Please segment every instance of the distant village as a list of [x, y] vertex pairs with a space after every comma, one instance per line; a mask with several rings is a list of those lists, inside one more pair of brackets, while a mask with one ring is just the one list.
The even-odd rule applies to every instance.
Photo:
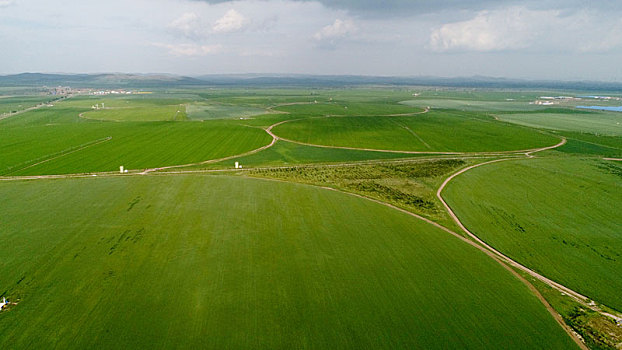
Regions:
[[580, 101], [586, 99], [597, 100], [614, 101], [618, 101], [622, 99], [620, 97], [602, 96], [578, 96], [574, 97], [570, 96], [541, 96], [536, 100], [529, 104], [542, 105], [556, 105], [562, 103], [570, 102], [575, 101]]
[[90, 88], [74, 88], [66, 86], [59, 86], [57, 87], [43, 87], [47, 91], [49, 95], [57, 96], [78, 95], [120, 95], [143, 94], [148, 94], [152, 92], [139, 91], [120, 89], [99, 90]]

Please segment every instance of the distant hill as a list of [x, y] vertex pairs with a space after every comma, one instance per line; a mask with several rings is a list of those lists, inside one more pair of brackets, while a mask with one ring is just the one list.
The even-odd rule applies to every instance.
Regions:
[[369, 76], [339, 75], [301, 75], [279, 74], [244, 74], [222, 75], [206, 75], [194, 77], [181, 76], [166, 74], [59, 74], [24, 73], [20, 74], [0, 76], [0, 87], [29, 86], [60, 86], [103, 88], [111, 87], [118, 88], [160, 88], [194, 86], [232, 86], [309, 87], [340, 87], [370, 85], [383, 86], [417, 86], [506, 89], [541, 89], [622, 92], [622, 83], [612, 82], [578, 81], [539, 81], [512, 79], [484, 77], [479, 76], [458, 78], [422, 77], [391, 77]]
[[101, 88], [110, 87], [124, 87], [128, 88], [133, 87], [161, 87], [176, 86], [205, 85], [205, 82], [194, 78], [171, 75], [157, 74], [54, 74], [32, 73], [23, 73], [21, 74], [0, 76], [0, 86], [61, 86]]
[[363, 85], [418, 86], [453, 87], [474, 88], [517, 89], [538, 89], [606, 91], [622, 91], [622, 83], [612, 82], [578, 81], [540, 81], [513, 79], [483, 77], [479, 76], [458, 78], [424, 77], [396, 77], [362, 76], [345, 75], [341, 76], [307, 75], [272, 75], [250, 74], [242, 74], [238, 75], [207, 75], [195, 77], [210, 85], [232, 85], [283, 86], [352, 86]]

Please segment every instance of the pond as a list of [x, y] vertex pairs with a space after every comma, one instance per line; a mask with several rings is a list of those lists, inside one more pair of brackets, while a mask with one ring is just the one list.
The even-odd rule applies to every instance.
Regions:
[[609, 111], [622, 112], [622, 106], [576, 106], [576, 108], [587, 109], [598, 110]]

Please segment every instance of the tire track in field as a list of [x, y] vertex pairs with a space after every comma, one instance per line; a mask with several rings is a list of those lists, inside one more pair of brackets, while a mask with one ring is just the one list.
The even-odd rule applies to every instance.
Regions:
[[401, 123], [394, 120], [392, 120], [395, 124], [403, 128], [411, 134], [423, 144], [426, 148], [431, 149], [431, 146], [426, 142], [416, 133], [410, 128], [406, 125]]
[[[519, 264], [486, 244], [465, 228], [442, 198], [440, 194], [449, 181], [458, 175], [476, 167], [496, 162], [510, 160], [515, 158], [504, 158], [483, 163], [466, 168], [446, 179], [437, 192], [437, 195], [452, 217], [458, 224], [475, 242], [431, 220], [388, 203], [361, 195], [327, 187], [322, 188], [369, 200], [402, 212], [432, 225], [446, 232], [481, 251], [499, 263], [528, 287], [573, 340], [583, 349], [587, 349], [578, 336], [565, 324], [561, 318], [533, 285], [511, 267], [513, 266], [537, 278], [556, 289], [561, 290], [574, 297], [582, 298], [584, 304], [586, 297], [550, 280]], [[0, 180], [56, 179], [73, 178], [82, 178], [99, 176], [108, 177], [124, 175], [111, 172], [106, 173], [86, 174], [46, 175], [25, 177], [27, 176], [0, 178]], [[243, 154], [205, 161], [196, 164], [206, 164], [230, 159], [259, 152], [273, 146], [281, 138], [271, 132], [272, 128], [287, 121], [283, 121], [274, 124], [264, 130], [274, 139], [267, 145]], [[157, 174], [165, 176], [204, 172], [202, 173], [230, 171], [228, 168], [224, 170], [216, 170], [168, 172]], [[565, 144], [565, 139], [556, 145], [532, 150], [524, 154], [533, 158], [532, 153], [552, 149]], [[182, 167], [188, 165], [179, 165], [145, 170], [140, 173], [133, 173], [127, 175], [143, 175], [154, 171]], [[616, 318], [614, 315], [608, 314], [598, 309], [601, 314]], [[268, 180], [286, 182], [278, 179], [266, 179]], [[338, 163], [331, 166], [340, 166], [344, 164]]]
[[70, 98], [74, 96], [72, 95], [68, 95], [55, 100], [54, 100], [49, 103], [42, 103], [39, 105], [34, 106], [27, 108], [23, 110], [17, 111], [14, 113], [4, 113], [0, 116], [0, 120], [1, 120], [15, 116], [21, 114], [31, 111], [43, 108], [44, 107], [48, 107], [53, 103], [61, 102], [62, 101]]
[[266, 145], [250, 151], [243, 153], [220, 158], [207, 160], [195, 163], [176, 165], [167, 166], [155, 168], [146, 169], [138, 174], [144, 175], [156, 171], [171, 169], [209, 164], [228, 160], [246, 156], [254, 154], [265, 150], [271, 147], [276, 143], [279, 138], [270, 131], [272, 127], [268, 127], [270, 128], [264, 129], [272, 138], [271, 142]]
[[[303, 120], [312, 119], [347, 117], [356, 117], [345, 115], [327, 115], [325, 116], [290, 119], [278, 122], [268, 127], [269, 134], [278, 139], [292, 143], [306, 146], [326, 148], [352, 150], [367, 151], [389, 153], [408, 154], [453, 155], [499, 155], [524, 154], [528, 157], [532, 157], [531, 153], [539, 152], [545, 150], [553, 149], [564, 145], [567, 141], [565, 137], [561, 137], [560, 143], [550, 146], [540, 148], [504, 151], [482, 152], [450, 152], [418, 151], [391, 150], [383, 149], [364, 148], [341, 146], [335, 146], [316, 144], [298, 141], [285, 138], [277, 135], [272, 132], [272, 128], [285, 123]], [[423, 111], [411, 113], [403, 114], [376, 115], [375, 117], [384, 117], [411, 116], [428, 113], [432, 108], [426, 107]], [[274, 106], [269, 108], [276, 108], [280, 106], [286, 105], [315, 104], [311, 102], [300, 102], [298, 103], [290, 103]], [[410, 132], [429, 148], [432, 148], [415, 133], [407, 127], [402, 125], [406, 129]], [[288, 112], [280, 112], [282, 113], [291, 114]]]
[[[458, 176], [478, 167], [490, 164], [506, 161], [515, 160], [515, 158], [504, 158], [489, 161], [464, 168], [448, 177], [441, 185], [437, 191], [437, 197], [443, 205], [452, 218], [461, 229], [484, 250], [494, 255], [496, 259], [529, 275], [541, 281], [556, 290], [569, 296], [574, 300], [584, 306], [602, 315], [613, 319], [617, 321], [622, 321], [622, 316], [609, 313], [604, 311], [592, 302], [591, 299], [561, 284], [550, 279], [519, 263], [491, 246], [482, 240], [475, 234], [468, 230], [442, 196], [442, 192], [451, 180]], [[561, 142], [554, 146], [545, 147], [524, 153], [528, 158], [533, 158], [532, 153], [553, 149], [562, 146], [566, 141], [565, 137]], [[555, 311], [554, 317], [560, 317]]]
[[35, 163], [22, 168], [21, 168], [8, 172], [7, 175], [27, 169], [34, 167], [39, 165], [65, 156], [85, 149], [105, 142], [112, 140], [112, 136], [100, 139], [84, 144], [80, 146], [76, 149], [71, 149], [66, 151], [62, 151], [58, 154], [49, 158]]

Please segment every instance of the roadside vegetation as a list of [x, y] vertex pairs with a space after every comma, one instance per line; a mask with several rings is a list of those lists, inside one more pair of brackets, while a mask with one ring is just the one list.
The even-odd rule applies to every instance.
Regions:
[[[575, 100], [554, 101], [553, 107], [534, 104], [540, 97], [565, 95], [569, 92], [508, 91], [407, 87], [361, 88], [158, 88], [144, 93], [120, 95], [77, 95], [47, 103], [50, 96], [12, 95], [0, 98], [0, 111], [23, 108], [22, 112], [0, 117], [0, 240], [10, 243], [0, 245], [0, 296], [12, 301], [0, 313], [0, 348], [107, 347], [140, 348], [168, 347], [225, 348], [574, 348], [576, 344], [524, 283], [489, 256], [448, 232], [407, 213], [419, 215], [466, 237], [438, 199], [437, 190], [447, 177], [466, 167], [490, 160], [509, 159], [472, 169], [451, 180], [442, 194], [462, 223], [483, 240], [516, 261], [594, 300], [592, 304], [579, 303], [541, 281], [525, 276], [591, 349], [622, 349], [621, 327], [605, 314], [620, 315], [622, 282], [622, 217], [618, 207], [622, 200], [622, 139], [622, 113], [579, 110]], [[559, 144], [557, 148], [536, 153], [515, 152]], [[121, 165], [130, 173], [118, 174]]]
[[271, 168], [251, 170], [246, 173], [250, 176], [271, 178], [330, 187], [362, 195], [395, 205], [421, 215], [449, 227], [453, 228], [454, 224], [435, 197], [436, 188], [444, 178], [457, 169], [469, 163], [461, 159], [447, 159], [443, 160], [398, 161], [400, 162], [340, 166], [304, 166]]

